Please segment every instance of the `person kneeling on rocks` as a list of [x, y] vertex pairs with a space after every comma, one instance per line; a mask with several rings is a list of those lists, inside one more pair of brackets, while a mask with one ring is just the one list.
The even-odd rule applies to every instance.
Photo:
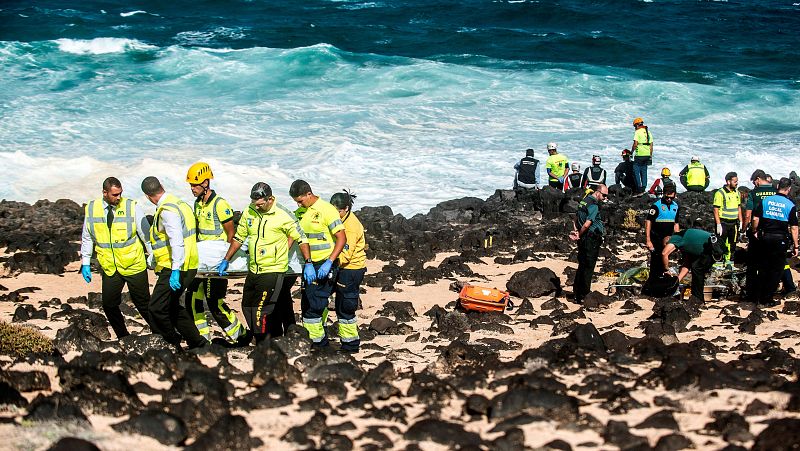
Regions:
[[515, 175], [513, 187], [515, 189], [531, 189], [539, 187], [539, 175], [538, 168], [539, 160], [534, 157], [534, 150], [530, 148], [526, 150], [526, 156], [523, 158], [514, 166], [515, 170]]
[[579, 205], [574, 222], [574, 230], [570, 233], [569, 238], [574, 241], [578, 241], [578, 266], [574, 283], [574, 298], [577, 303], [582, 303], [584, 298], [591, 290], [591, 283], [594, 271], [599, 254], [600, 247], [603, 241], [604, 227], [600, 211], [600, 206], [608, 197], [608, 189], [606, 185], [600, 184], [597, 189], [586, 195]]
[[[258, 182], [252, 187], [250, 195], [251, 203], [247, 211], [242, 214], [233, 239], [225, 256], [218, 266], [219, 275], [225, 275], [231, 259], [246, 240], [248, 244], [248, 270], [243, 289], [242, 312], [257, 344], [269, 336], [283, 335], [284, 316], [287, 309], [291, 312], [291, 297], [280, 297], [284, 277], [289, 265], [289, 251], [294, 241], [298, 242], [303, 257], [308, 261], [310, 253], [306, 235], [301, 228], [293, 212], [278, 203], [272, 193], [271, 187], [266, 182]], [[289, 301], [289, 305], [278, 305], [278, 301], [283, 302]], [[243, 344], [241, 339], [238, 344]]]
[[[677, 275], [678, 280], [682, 280], [691, 270], [691, 291], [692, 295], [702, 300], [705, 286], [705, 279], [715, 261], [721, 261], [724, 255], [725, 250], [718, 236], [702, 230], [692, 228], [672, 234], [662, 252], [663, 264], [664, 268], [669, 268], [669, 257], [676, 249], [681, 251], [680, 269]], [[675, 275], [672, 269], [665, 270], [665, 275]]]

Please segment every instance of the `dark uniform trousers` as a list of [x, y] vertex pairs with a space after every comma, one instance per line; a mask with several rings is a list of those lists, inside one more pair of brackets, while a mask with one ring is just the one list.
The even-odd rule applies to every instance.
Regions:
[[172, 290], [169, 284], [171, 270], [165, 269], [157, 274], [158, 278], [154, 287], [149, 307], [154, 332], [163, 336], [166, 341], [176, 346], [180, 346], [182, 339], [186, 341], [189, 348], [195, 348], [203, 345], [208, 342], [201, 336], [192, 319], [184, 306], [184, 292], [194, 279], [197, 272], [196, 269], [181, 271], [181, 288], [176, 291]]
[[578, 266], [574, 283], [574, 294], [576, 302], [582, 302], [584, 297], [591, 291], [591, 283], [603, 238], [600, 233], [587, 231], [578, 241]]
[[[225, 331], [231, 324], [226, 315], [231, 315], [231, 309], [224, 300], [227, 294], [228, 280], [226, 279], [213, 278], [205, 279], [195, 278], [186, 293], [186, 306], [189, 314], [194, 318], [195, 312], [204, 312], [204, 304], [207, 304], [208, 308], [214, 319], [221, 328]], [[205, 296], [193, 296], [200, 289], [204, 292]]]
[[[337, 320], [351, 320], [355, 318], [359, 303], [360, 286], [366, 273], [366, 268], [356, 269], [343, 269], [339, 269], [335, 292], [335, 305]], [[346, 342], [342, 342], [342, 348], [348, 350], [357, 351], [360, 345], [360, 339]]]
[[759, 259], [758, 276], [755, 294], [755, 302], [767, 304], [772, 302], [779, 283], [783, 276], [785, 271], [787, 246], [789, 242], [785, 233], [765, 233], [758, 238], [761, 258]]
[[267, 327], [271, 336], [275, 337], [285, 335], [288, 331], [289, 326], [296, 324], [295, 314], [293, 308], [292, 290], [299, 276], [296, 274], [285, 273], [283, 277], [283, 281], [279, 296], [272, 316], [268, 318]]
[[[329, 341], [325, 324], [327, 317], [327, 310], [330, 296], [334, 293], [339, 270], [338, 265], [338, 261], [334, 261], [333, 265], [327, 277], [321, 280], [316, 280], [310, 284], [303, 284], [301, 300], [301, 311], [304, 318], [314, 319], [321, 318], [323, 323], [324, 336], [321, 341], [314, 345], [322, 347], [329, 345]], [[314, 262], [315, 271], [317, 271], [324, 261]]]
[[714, 263], [714, 258], [710, 253], [706, 252], [699, 256], [695, 256], [684, 253], [682, 265], [683, 266], [690, 268], [692, 278], [691, 283], [691, 292], [693, 296], [703, 299], [705, 284], [705, 280]]
[[102, 308], [108, 320], [118, 339], [129, 335], [120, 307], [122, 300], [122, 289], [127, 284], [132, 302], [146, 323], [152, 328], [149, 310], [149, 305], [151, 298], [147, 270], [129, 276], [125, 276], [117, 272], [110, 276], [101, 271], [102, 277]]
[[761, 252], [762, 244], [761, 240], [757, 239], [753, 236], [752, 232], [748, 230], [747, 233], [748, 240], [746, 257], [747, 259], [745, 290], [747, 300], [753, 302], [757, 302], [758, 289], [757, 286], [759, 279], [759, 267], [762, 260], [762, 256]]
[[665, 237], [657, 235], [651, 234], [651, 243], [653, 244], [654, 250], [650, 253], [649, 276], [660, 276], [667, 270], [664, 267], [662, 254], [665, 246], [664, 241]]
[[242, 313], [258, 344], [267, 337], [274, 335], [269, 325], [275, 325], [274, 321], [279, 321], [279, 317], [275, 312], [283, 285], [284, 273], [268, 273], [258, 274], [248, 271], [243, 288]]
[[721, 220], [722, 233], [720, 237], [721, 244], [726, 247], [726, 256], [728, 248], [730, 253], [730, 259], [733, 260], [734, 255], [736, 248], [736, 244], [738, 240], [738, 220]]

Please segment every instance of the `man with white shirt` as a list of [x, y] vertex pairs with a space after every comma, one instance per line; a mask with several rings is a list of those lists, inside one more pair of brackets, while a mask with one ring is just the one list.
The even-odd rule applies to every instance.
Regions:
[[155, 272], [158, 277], [152, 293], [149, 308], [154, 332], [163, 336], [167, 342], [179, 347], [182, 340], [186, 341], [189, 348], [201, 347], [207, 343], [196, 328], [183, 303], [183, 293], [195, 277], [199, 263], [196, 236], [196, 223], [192, 207], [174, 195], [165, 192], [158, 178], [150, 176], [143, 179], [141, 187], [148, 200], [157, 206], [149, 236], [149, 240], [155, 261]]
[[81, 241], [81, 274], [88, 284], [92, 278], [90, 263], [93, 252], [95, 252], [102, 271], [102, 308], [117, 338], [129, 335], [120, 307], [122, 300], [122, 289], [127, 284], [132, 301], [144, 320], [150, 325], [150, 317], [148, 309], [150, 298], [145, 251], [146, 246], [148, 256], [153, 254], [148, 239], [151, 224], [142, 209], [134, 200], [122, 197], [123, 190], [120, 181], [114, 177], [108, 177], [103, 181], [101, 198], [90, 201], [85, 208], [85, 216]]

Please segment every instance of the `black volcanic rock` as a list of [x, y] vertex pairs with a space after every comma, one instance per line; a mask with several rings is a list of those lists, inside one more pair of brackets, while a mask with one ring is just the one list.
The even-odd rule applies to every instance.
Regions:
[[31, 370], [33, 371], [17, 371], [10, 370], [6, 371], [0, 371], [0, 380], [7, 383], [21, 392], [45, 391], [49, 391], [51, 388], [50, 380], [47, 374], [41, 371]]
[[368, 371], [361, 383], [361, 388], [363, 388], [372, 401], [385, 400], [400, 394], [400, 390], [391, 383], [396, 377], [394, 367], [390, 361], [384, 360], [374, 368]]
[[33, 400], [28, 408], [28, 413], [24, 418], [31, 421], [55, 421], [84, 422], [88, 423], [88, 419], [79, 406], [66, 396], [60, 393], [55, 393], [50, 396], [39, 395]]
[[576, 421], [578, 416], [578, 400], [572, 397], [547, 390], [524, 387], [510, 389], [492, 398], [489, 413], [490, 420], [495, 421], [505, 419], [523, 413], [541, 416], [560, 422], [569, 422]]
[[270, 339], [258, 345], [252, 352], [253, 366], [251, 385], [258, 386], [265, 384], [269, 379], [274, 379], [282, 385], [292, 385], [302, 381], [302, 376], [300, 372], [297, 368], [290, 364], [286, 355], [277, 345], [272, 343]]
[[679, 431], [680, 429], [672, 411], [667, 410], [663, 410], [653, 414], [646, 418], [640, 423], [633, 427], [638, 429], [647, 428], [652, 428], [669, 429]]
[[477, 447], [481, 445], [482, 441], [479, 435], [475, 433], [466, 431], [461, 425], [437, 419], [423, 419], [414, 424], [407, 430], [403, 436], [407, 440], [420, 442], [428, 440], [450, 447], [451, 449], [467, 447]]
[[165, 445], [172, 446], [179, 446], [187, 439], [188, 433], [184, 422], [178, 417], [162, 411], [148, 409], [120, 423], [113, 425], [112, 428], [117, 431], [151, 437]]
[[800, 419], [792, 418], [783, 418], [771, 422], [755, 439], [752, 449], [754, 451], [787, 451], [800, 449]]
[[63, 437], [53, 444], [47, 451], [100, 451], [100, 448], [93, 443], [83, 439], [75, 437]]
[[587, 294], [583, 300], [583, 307], [590, 311], [595, 311], [603, 309], [611, 305], [616, 300], [611, 297], [597, 291], [592, 291]]
[[648, 441], [645, 437], [637, 436], [631, 433], [630, 432], [627, 423], [623, 421], [610, 420], [602, 434], [603, 437], [606, 442], [617, 446], [622, 450], [649, 449], [649, 445]]
[[652, 451], [676, 451], [686, 449], [694, 448], [694, 445], [692, 441], [683, 435], [678, 433], [673, 433], [660, 437]]
[[721, 434], [724, 440], [728, 442], [735, 442], [742, 443], [751, 440], [753, 437], [749, 430], [749, 423], [737, 411], [715, 411], [711, 414], [715, 420], [704, 425], [706, 430]]
[[78, 351], [82, 352], [93, 351], [100, 351], [101, 340], [75, 323], [73, 323], [57, 332], [56, 337], [53, 343], [55, 348], [62, 354], [66, 354], [71, 351]]
[[125, 376], [120, 372], [113, 373], [109, 371], [87, 367], [68, 365], [59, 368], [58, 374], [63, 393], [87, 411], [112, 416], [119, 416], [131, 414], [141, 408], [142, 404], [135, 391]]
[[509, 292], [514, 295], [519, 297], [534, 298], [560, 292], [561, 288], [560, 280], [552, 270], [548, 268], [538, 268], [532, 267], [516, 273], [512, 275], [506, 286]]
[[26, 398], [21, 395], [19, 391], [5, 381], [0, 381], [0, 405], [11, 405], [19, 407], [24, 407], [28, 405]]
[[203, 434], [196, 439], [195, 442], [185, 448], [186, 451], [249, 451], [255, 444], [250, 436], [251, 429], [244, 417], [237, 415], [226, 414], [220, 418]]
[[567, 339], [579, 348], [603, 353], [608, 352], [604, 341], [597, 329], [592, 323], [587, 323], [578, 325], [571, 331]]
[[51, 315], [51, 320], [67, 319], [70, 325], [74, 324], [98, 338], [102, 340], [107, 340], [111, 339], [107, 319], [103, 314], [81, 309], [74, 309], [66, 311], [58, 312]]
[[408, 322], [412, 321], [417, 317], [417, 313], [414, 308], [412, 302], [402, 301], [388, 301], [384, 303], [382, 308], [375, 314], [378, 316], [393, 316], [397, 322]]

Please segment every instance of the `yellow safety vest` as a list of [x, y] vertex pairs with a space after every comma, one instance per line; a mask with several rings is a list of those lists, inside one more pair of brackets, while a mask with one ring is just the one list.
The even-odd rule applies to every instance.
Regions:
[[554, 181], [558, 180], [558, 178], [566, 175], [568, 169], [567, 166], [568, 161], [567, 157], [561, 154], [556, 154], [548, 157], [546, 161], [546, 169], [550, 169], [549, 181]]
[[214, 194], [210, 202], [206, 204], [199, 200], [194, 203], [194, 212], [197, 222], [197, 237], [198, 241], [228, 241], [228, 238], [223, 228], [222, 223], [232, 217], [233, 213], [229, 203], [224, 199]]
[[318, 262], [323, 261], [329, 257], [333, 251], [334, 243], [333, 235], [344, 228], [343, 224], [339, 216], [338, 210], [334, 206], [320, 198], [314, 204], [307, 208], [299, 223], [306, 235], [310, 248], [310, 256], [313, 262]]
[[122, 197], [116, 208], [115, 214], [110, 230], [107, 224], [107, 211], [104, 207], [102, 199], [93, 200], [85, 207], [85, 214], [89, 233], [94, 243], [94, 247], [98, 261], [105, 274], [110, 276], [118, 271], [121, 275], [128, 276], [138, 273], [146, 269], [146, 261], [143, 247], [137, 236], [137, 226], [135, 216], [135, 201]]
[[254, 274], [277, 273], [285, 273], [288, 268], [288, 236], [300, 245], [306, 243], [306, 237], [292, 212], [276, 202], [268, 212], [259, 212], [252, 204], [239, 221], [234, 239], [240, 242], [247, 240], [249, 257], [248, 266], [249, 271]]
[[166, 233], [159, 231], [159, 227], [161, 219], [161, 213], [166, 210], [178, 214], [181, 221], [181, 229], [184, 240], [185, 256], [184, 264], [179, 268], [183, 271], [199, 268], [199, 262], [196, 235], [196, 223], [193, 210], [188, 204], [172, 194], [165, 194], [161, 204], [156, 211], [150, 233], [150, 240], [155, 260], [155, 272], [159, 272], [163, 269], [172, 269], [172, 250]]
[[706, 178], [705, 171], [705, 167], [702, 163], [698, 162], [691, 162], [688, 166], [688, 170], [686, 174], [686, 182], [687, 186], [705, 186]]
[[652, 136], [649, 132], [648, 128], [643, 126], [636, 130], [634, 136], [634, 140], [637, 141], [637, 147], [634, 151], [636, 156], [643, 157], [647, 157], [651, 156], [651, 152]]
[[366, 267], [366, 252], [365, 231], [363, 226], [359, 219], [351, 211], [344, 219], [343, 224], [344, 224], [347, 242], [343, 250], [338, 257], [341, 268], [348, 269], [361, 269]]
[[741, 200], [738, 190], [728, 191], [726, 187], [718, 189], [715, 194], [714, 205], [719, 207], [719, 217], [723, 220], [737, 220], [739, 216], [739, 208]]

